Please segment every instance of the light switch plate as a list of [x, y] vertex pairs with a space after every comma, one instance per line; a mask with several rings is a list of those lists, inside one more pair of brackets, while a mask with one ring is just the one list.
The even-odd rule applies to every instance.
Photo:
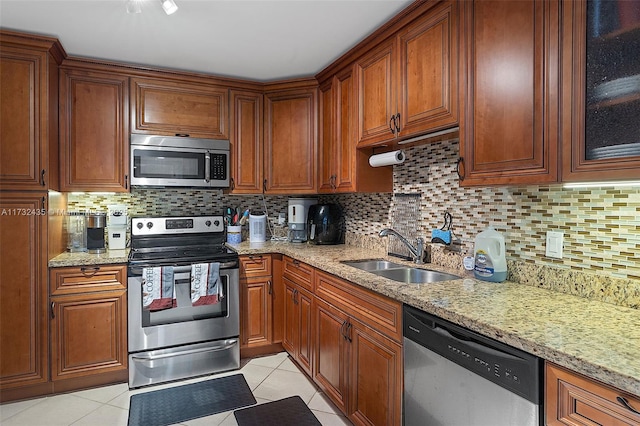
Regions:
[[545, 253], [547, 257], [562, 259], [563, 255], [563, 245], [564, 233], [556, 231], [547, 231], [546, 236], [546, 251]]

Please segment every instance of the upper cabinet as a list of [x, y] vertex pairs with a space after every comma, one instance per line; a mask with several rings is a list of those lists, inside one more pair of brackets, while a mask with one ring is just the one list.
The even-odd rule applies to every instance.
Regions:
[[392, 167], [373, 168], [368, 164], [369, 153], [356, 149], [357, 143], [357, 118], [354, 67], [349, 67], [331, 78], [320, 86], [319, 109], [320, 130], [319, 135], [319, 172], [318, 193], [374, 192], [392, 192]]
[[263, 186], [263, 95], [258, 92], [231, 90], [230, 94], [231, 124], [231, 165], [230, 192], [237, 194], [256, 194], [262, 192]]
[[113, 73], [89, 71], [64, 67], [61, 71], [60, 80], [60, 139], [61, 191], [102, 191], [125, 192], [129, 190], [128, 172], [129, 106], [129, 78], [125, 75]]
[[553, 182], [558, 180], [558, 158], [560, 107], [560, 4], [554, 0], [491, 1], [461, 1], [462, 41], [461, 45], [463, 86], [467, 105], [461, 110], [459, 172], [462, 185], [527, 184]]
[[59, 189], [58, 170], [58, 64], [63, 60], [65, 53], [58, 41], [50, 38], [23, 35], [0, 30], [0, 116], [0, 188], [18, 190], [38, 190]]
[[564, 181], [582, 181], [612, 179], [640, 179], [640, 75], [640, 3], [636, 1], [590, 1], [580, 0], [563, 3], [563, 21], [567, 29], [563, 46], [568, 53], [563, 64], [565, 75], [572, 78], [563, 87], [563, 108], [570, 112], [563, 127], [563, 171], [562, 176]]
[[358, 122], [358, 147], [375, 146], [453, 127], [458, 124], [458, 1], [438, 2], [414, 21], [403, 27], [394, 35], [379, 44], [356, 61]]
[[131, 113], [132, 127], [132, 133], [178, 136], [188, 136], [198, 138], [229, 139], [228, 110], [228, 89], [200, 83], [136, 77], [131, 79], [132, 109]]
[[264, 178], [263, 185], [265, 193], [278, 194], [307, 194], [316, 192], [316, 148], [317, 123], [316, 106], [317, 88], [299, 88], [297, 89], [268, 92], [265, 96], [264, 155]]

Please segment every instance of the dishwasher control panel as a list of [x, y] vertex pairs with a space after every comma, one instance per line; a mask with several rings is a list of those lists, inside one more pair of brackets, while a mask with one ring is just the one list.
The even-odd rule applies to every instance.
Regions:
[[404, 305], [403, 316], [404, 337], [454, 362], [470, 371], [491, 381], [535, 403], [540, 403], [542, 399], [542, 386], [543, 360], [540, 358], [492, 339], [417, 309]]

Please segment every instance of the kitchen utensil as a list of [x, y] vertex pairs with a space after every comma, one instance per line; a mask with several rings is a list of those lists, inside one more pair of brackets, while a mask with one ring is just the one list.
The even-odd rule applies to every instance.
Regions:
[[445, 212], [444, 216], [445, 220], [442, 228], [432, 230], [432, 243], [439, 243], [447, 245], [451, 244], [452, 237], [452, 233], [451, 229], [452, 225], [452, 216], [449, 212]]

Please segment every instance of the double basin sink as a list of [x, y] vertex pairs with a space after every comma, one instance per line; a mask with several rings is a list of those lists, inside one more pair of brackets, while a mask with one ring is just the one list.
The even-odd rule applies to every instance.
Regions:
[[346, 265], [400, 282], [411, 284], [433, 283], [434, 282], [461, 279], [458, 276], [446, 273], [431, 270], [412, 267], [380, 259], [373, 259], [373, 260], [347, 261], [341, 262]]

